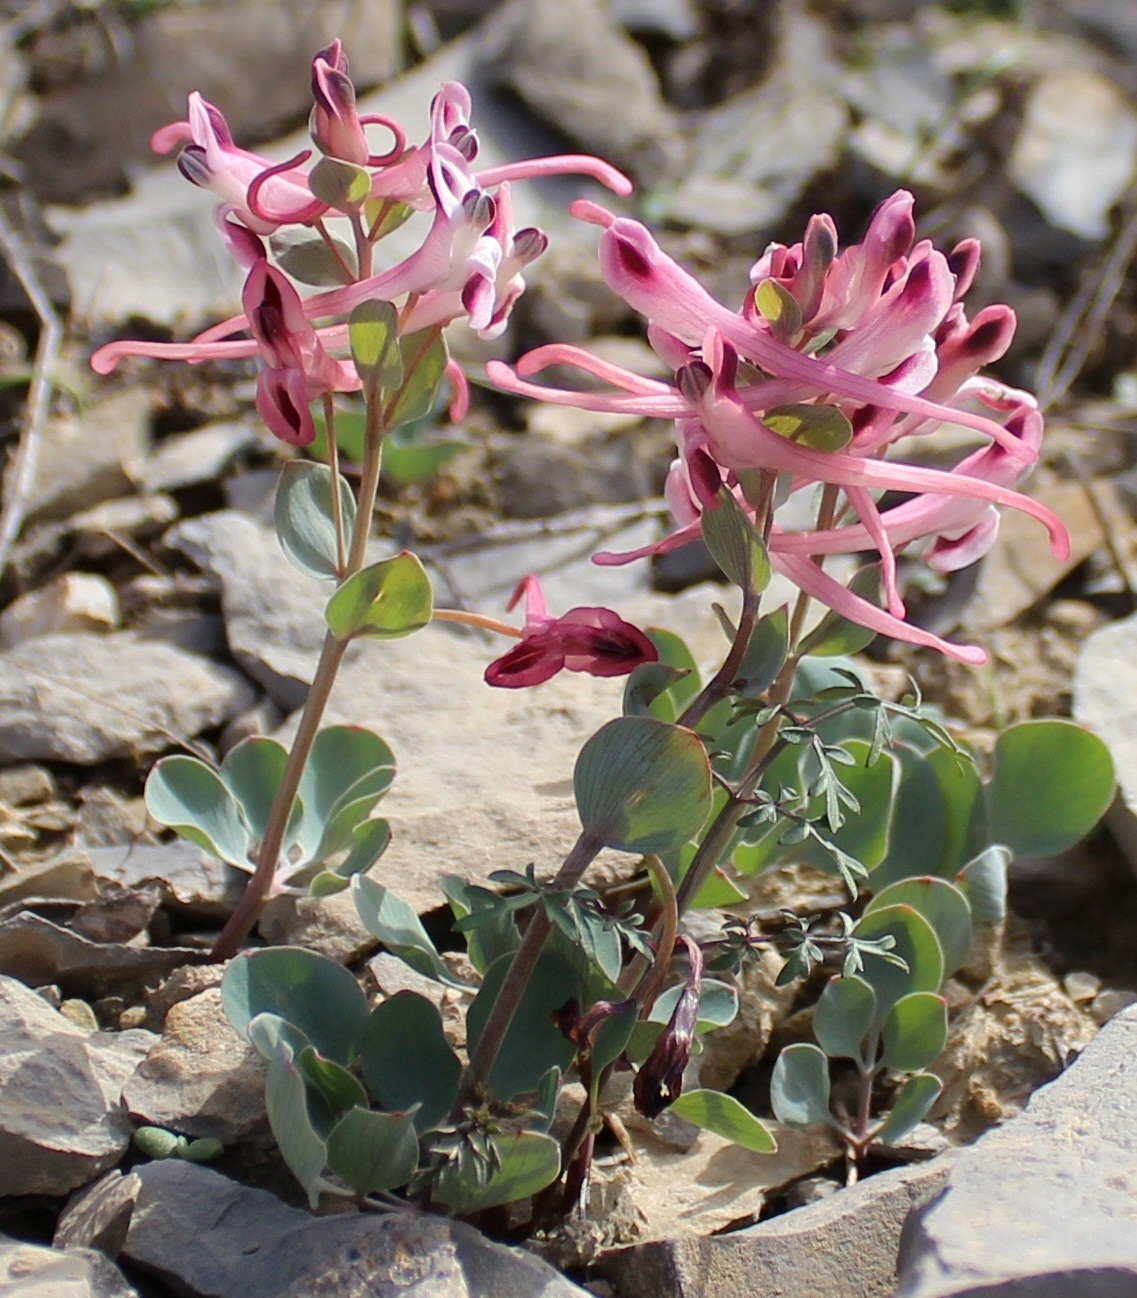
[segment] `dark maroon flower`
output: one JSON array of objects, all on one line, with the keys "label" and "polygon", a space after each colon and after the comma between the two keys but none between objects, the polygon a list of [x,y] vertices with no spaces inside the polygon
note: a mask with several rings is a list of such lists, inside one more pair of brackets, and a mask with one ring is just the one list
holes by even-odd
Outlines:
[{"label": "dark maroon flower", "polygon": [[697,1021],[705,957],[698,945],[687,937],[679,937],[687,949],[689,964],[688,977],[669,1021],[651,1053],[638,1070],[633,1085],[633,1097],[637,1110],[649,1118],[657,1117],[682,1094],[683,1076],[690,1059]]}]

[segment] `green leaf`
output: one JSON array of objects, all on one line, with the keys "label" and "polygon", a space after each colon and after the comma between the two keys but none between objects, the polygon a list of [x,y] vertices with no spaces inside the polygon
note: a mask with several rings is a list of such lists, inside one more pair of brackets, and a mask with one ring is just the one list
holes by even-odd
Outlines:
[{"label": "green leaf", "polygon": [[1004,922],[1007,910],[1008,871],[1013,855],[1007,847],[996,844],[986,849],[966,865],[957,876],[957,884],[968,900],[975,923],[982,926],[995,926]]},{"label": "green leaf", "polygon": [[784,664],[788,648],[788,610],[783,606],[758,620],[732,686],[732,692],[741,697],[754,698],[763,694],[776,679]]},{"label": "green leaf", "polygon": [[[564,1072],[574,1060],[575,1048],[554,1025],[553,1016],[571,999],[583,1001],[581,981],[576,972],[557,956],[545,952],[538,959],[487,1080],[488,1089],[499,1100],[507,1102],[519,1093],[535,1090],[544,1074],[554,1065]],[[503,955],[487,970],[481,987],[467,1014],[468,1050],[473,1053],[512,963],[512,955]]]},{"label": "green leaf", "polygon": [[437,329],[428,329],[401,338],[399,343],[404,379],[399,391],[388,404],[385,413],[387,429],[391,430],[423,418],[433,412],[449,358],[445,341]]},{"label": "green leaf", "polygon": [[355,249],[338,236],[329,234],[328,238],[336,251],[321,236],[310,230],[282,227],[273,234],[270,241],[273,253],[280,267],[290,278],[303,284],[324,287],[343,286],[355,281],[357,269]]},{"label": "green leaf", "polygon": [[410,1115],[383,1113],[355,1107],[344,1115],[330,1133],[327,1143],[327,1156],[330,1167],[353,1190],[363,1195],[400,1188],[409,1181],[417,1168],[419,1149],[414,1123]]},{"label": "green leaf", "polygon": [[771,1102],[776,1118],[787,1126],[797,1128],[831,1122],[829,1110],[830,1083],[827,1058],[822,1050],[810,1043],[799,1043],[784,1048],[776,1061],[771,1078]]},{"label": "green leaf", "polygon": [[366,929],[383,943],[387,950],[424,975],[451,986],[464,987],[443,961],[414,910],[402,899],[364,875],[355,875],[351,882],[353,898],[361,921]]},{"label": "green leaf", "polygon": [[[733,1022],[738,1012],[739,1003],[737,990],[728,984],[712,979],[704,979],[700,991],[697,1027],[698,1032],[704,1032],[713,1027],[724,1027]],[[683,983],[678,983],[665,991],[657,998],[648,1016],[648,1022],[665,1024],[669,1021],[684,987]]]},{"label": "green leaf", "polygon": [[318,733],[301,776],[299,799],[303,807],[303,817],[295,840],[302,861],[321,861],[354,844],[357,829],[390,786],[395,774],[395,759],[386,743],[377,735],[360,726],[328,726]]},{"label": "green leaf", "polygon": [[959,763],[951,752],[938,746],[925,759],[930,770],[935,774],[944,800],[946,819],[942,848],[935,871],[925,870],[920,873],[933,873],[950,880],[971,856],[989,841],[989,833],[984,823],[986,816],[983,791],[978,772],[973,762]]},{"label": "green leaf", "polygon": [[1037,720],[1014,725],[999,735],[994,754],[994,775],[988,790],[992,839],[1009,847],[1017,855],[1032,857],[1051,855],[1067,850],[1087,834],[1107,810],[1116,791],[1114,767],[1107,747],[1096,735],[1068,720]]},{"label": "green leaf", "polygon": [[939,1078],[927,1073],[918,1073],[907,1080],[897,1093],[892,1109],[876,1136],[877,1142],[886,1145],[896,1144],[906,1136],[920,1123],[939,1097],[943,1088]]},{"label": "green leaf", "polygon": [[370,236],[374,242],[385,237],[399,228],[414,214],[414,209],[408,205],[397,201],[383,198],[371,198],[364,202],[364,214],[369,224]]},{"label": "green leaf", "polygon": [[825,405],[791,404],[773,408],[762,415],[762,422],[777,434],[809,448],[829,452],[842,450],[853,437],[853,428],[847,417],[838,409]]},{"label": "green leaf", "polygon": [[770,582],[771,573],[769,556],[759,533],[728,489],[719,490],[716,506],[703,510],[701,521],[702,536],[708,549],[728,580],[745,591],[762,592]]},{"label": "green leaf", "polygon": [[186,756],[174,756],[160,760],[151,770],[145,785],[145,802],[148,813],[154,820],[175,830],[179,835],[227,863],[248,869],[250,842],[237,805],[219,774],[198,759]]},{"label": "green leaf", "polygon": [[431,583],[420,560],[407,550],[394,557],[371,565],[343,581],[325,606],[325,620],[333,635],[342,640],[361,635],[379,639],[393,639],[408,635],[426,625],[431,619],[433,609]]},{"label": "green leaf", "polygon": [[[831,609],[801,643],[801,652],[816,657],[843,656],[858,653],[869,645],[876,636],[877,632],[851,621]],[[880,596],[880,565],[871,565],[859,570],[848,584],[848,590],[872,603],[878,603]]]},{"label": "green leaf", "polygon": [[262,1012],[253,1016],[246,1028],[244,1035],[265,1060],[269,1060],[278,1054],[282,1043],[290,1049],[293,1058],[297,1058],[310,1044],[306,1035],[302,1030],[275,1013]]},{"label": "green leaf", "polygon": [[908,905],[917,911],[931,924],[937,935],[944,959],[944,977],[950,976],[966,963],[971,948],[973,933],[971,909],[962,891],[947,881],[932,876],[899,881],[878,893],[865,908],[865,915],[896,904]]},{"label": "green leaf", "polygon": [[399,349],[398,312],[392,302],[374,299],[359,303],[349,314],[348,333],[353,363],[364,385],[376,385],[382,388],[397,388],[403,381],[402,357]]},{"label": "green leaf", "polygon": [[308,1196],[310,1207],[316,1208],[324,1183],[323,1174],[327,1161],[327,1147],[314,1129],[308,1112],[306,1084],[287,1046],[282,1046],[281,1052],[269,1062],[266,1077],[265,1098],[269,1124],[282,1155]]},{"label": "green leaf", "polygon": [[[847,812],[844,822],[836,832],[823,831],[826,838],[842,851],[853,857],[870,871],[883,860],[887,852],[899,781],[899,766],[892,753],[882,752],[871,766],[865,765],[871,746],[862,740],[846,740],[843,746],[854,759],[854,764],[839,766],[837,773],[842,785],[856,798],[860,812]],[[834,869],[832,858],[819,843],[813,842],[784,853],[829,873]],[[818,797],[810,804],[809,813],[811,817],[820,815],[824,806],[824,798]]]},{"label": "green leaf", "polygon": [[902,997],[916,991],[938,991],[943,980],[944,960],[939,941],[931,924],[917,911],[908,905],[894,905],[881,908],[863,916],[854,929],[855,937],[870,939],[892,936],[896,941],[892,953],[906,963],[906,971],[871,951],[864,951],[863,978],[872,986],[877,998],[877,1015],[882,1016]]},{"label": "green leaf", "polygon": [[639,664],[628,676],[624,691],[622,709],[624,715],[639,716],[651,716],[666,722],[674,722],[678,714],[668,691],[687,674],[685,670],[657,661]]},{"label": "green leaf", "polygon": [[340,1065],[319,1055],[312,1046],[308,1045],[295,1057],[298,1066],[307,1083],[317,1090],[332,1111],[343,1112],[357,1105],[366,1107],[368,1103],[367,1093],[353,1074]]},{"label": "green leaf", "polygon": [[620,717],[608,723],[585,743],[574,768],[574,786],[578,810],[585,832],[612,849],[634,852],[665,852],[677,849],[700,830],[711,806],[711,768],[701,741],[691,731],[648,717]]},{"label": "green leaf", "polygon": [[400,486],[408,486],[428,481],[436,477],[442,469],[466,447],[465,442],[451,438],[422,438],[409,427],[394,429],[384,440],[383,453],[383,475],[386,480]]},{"label": "green leaf", "polygon": [[813,1023],[814,1034],[821,1047],[830,1058],[850,1058],[863,1061],[863,1051],[866,1037],[876,1016],[876,996],[870,984],[854,974],[832,978],[823,990],[815,1009]]},{"label": "green leaf", "polygon": [[639,1007],[634,1001],[606,1017],[595,1034],[592,1050],[592,1067],[594,1080],[598,1081],[600,1073],[611,1064],[615,1063],[626,1048],[638,1018]]},{"label": "green leaf", "polygon": [[530,1120],[527,1129],[547,1133],[551,1127],[556,1115],[557,1102],[560,1091],[561,1071],[554,1066],[545,1073],[538,1084],[536,1098],[532,1108],[535,1118]]},{"label": "green leaf", "polygon": [[303,1032],[321,1056],[348,1066],[358,1054],[368,1020],[367,1000],[353,975],[343,966],[326,957],[302,948],[281,946],[240,953],[227,968],[221,984],[222,1005],[234,1029],[245,1037],[252,1018],[264,1012],[278,1015]]},{"label": "green leaf", "polygon": [[441,877],[440,884],[456,920],[462,920],[471,915],[492,917],[480,921],[476,926],[463,929],[468,956],[476,971],[481,975],[500,956],[512,953],[520,943],[520,936],[511,909],[498,894],[467,883],[459,877],[450,875]]},{"label": "green leaf", "polygon": [[317,199],[338,211],[349,212],[359,209],[367,198],[371,187],[371,178],[366,169],[346,161],[329,157],[322,157],[310,171],[307,178],[310,189]]},{"label": "green leaf", "polygon": [[800,305],[787,288],[771,277],[760,282],[754,290],[754,302],[757,309],[769,324],[779,339],[785,342],[791,341],[802,327],[802,314]]},{"label": "green leaf", "polygon": [[[263,839],[271,813],[276,794],[288,757],[287,750],[275,740],[262,736],[252,736],[235,745],[225,757],[219,775],[238,805],[254,847]],[[299,809],[294,809],[294,819],[299,815]]]},{"label": "green leaf", "polygon": [[886,1067],[897,1072],[917,1072],[929,1066],[943,1050],[947,1039],[947,1004],[942,997],[930,992],[917,992],[902,998],[894,1004],[884,1019],[882,1033],[883,1050],[880,1062]]},{"label": "green leaf", "polygon": [[310,896],[328,895],[346,889],[354,875],[368,873],[388,847],[391,837],[390,825],[386,820],[376,819],[364,822],[355,829],[353,844],[347,856],[332,870],[326,870],[315,876],[310,886]]},{"label": "green leaf", "polygon": [[466,1216],[502,1204],[512,1203],[531,1197],[555,1181],[560,1172],[560,1149],[558,1143],[548,1135],[532,1131],[523,1131],[493,1139],[499,1163],[486,1182],[479,1183],[471,1173],[464,1174],[456,1161],[446,1165],[435,1180],[432,1199],[448,1206],[457,1216]]},{"label": "green leaf", "polygon": [[405,1111],[419,1106],[413,1125],[420,1131],[432,1128],[444,1119],[455,1102],[461,1077],[461,1063],[446,1039],[439,1011],[428,999],[409,991],[401,991],[376,1006],[372,1013],[363,1045],[361,1062],[367,1086],[375,1100],[388,1110]]},{"label": "green leaf", "polygon": [[670,1105],[670,1111],[703,1129],[709,1130],[739,1146],[760,1154],[772,1154],[777,1152],[776,1141],[766,1126],[734,1097],[709,1089],[696,1089],[684,1093]]},{"label": "green leaf", "polygon": [[[332,473],[327,465],[293,459],[282,468],[274,503],[274,525],[281,548],[295,568],[312,578],[337,578],[337,549],[332,502]],[[345,537],[350,537],[356,514],[355,498],[346,480],[341,477],[338,482]]]},{"label": "green leaf", "polygon": [[937,775],[925,755],[903,745],[897,745],[892,751],[900,766],[900,779],[890,827],[888,852],[880,864],[872,870],[868,886],[878,892],[895,881],[936,872],[932,867],[939,859],[944,849],[947,830],[947,811]]},{"label": "green leaf", "polygon": [[694,657],[682,638],[672,632],[652,627],[645,632],[657,651],[660,663],[682,670],[686,674],[669,687],[668,693],[674,705],[676,717],[702,689],[701,677]]}]

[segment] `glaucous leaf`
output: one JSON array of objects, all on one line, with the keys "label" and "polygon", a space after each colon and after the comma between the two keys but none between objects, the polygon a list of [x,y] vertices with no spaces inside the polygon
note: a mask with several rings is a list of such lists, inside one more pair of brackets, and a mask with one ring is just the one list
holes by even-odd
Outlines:
[{"label": "glaucous leaf", "polygon": [[777,1150],[776,1140],[766,1126],[748,1109],[733,1097],[711,1089],[695,1089],[683,1093],[670,1107],[670,1111],[703,1129],[709,1130],[739,1146],[760,1154],[774,1154]]},{"label": "glaucous leaf", "polygon": [[358,1079],[343,1066],[321,1056],[309,1044],[294,1058],[307,1083],[316,1089],[333,1112],[344,1112],[357,1105],[367,1108],[368,1096]]},{"label": "glaucous leaf", "polygon": [[384,412],[387,429],[392,430],[430,415],[434,409],[449,357],[445,341],[440,332],[434,328],[401,337],[399,347],[402,362],[403,382],[397,393],[388,400]]},{"label": "glaucous leaf", "polygon": [[787,608],[783,606],[758,619],[732,686],[732,692],[741,697],[758,697],[775,681],[784,664],[788,648],[789,621]]},{"label": "glaucous leaf", "polygon": [[893,813],[887,855],[871,873],[869,887],[879,892],[893,882],[933,872],[931,865],[938,862],[944,849],[947,830],[947,812],[939,781],[926,756],[905,745],[898,745],[892,750],[900,768],[900,777]]},{"label": "glaucous leaf", "polygon": [[270,238],[271,247],[278,264],[290,278],[303,284],[321,287],[342,286],[354,282],[357,276],[357,264],[355,250],[347,242],[329,232],[327,241],[312,230],[282,227]]},{"label": "glaucous leaf", "polygon": [[460,921],[470,916],[487,916],[474,926],[462,928],[467,947],[467,954],[476,971],[481,975],[500,956],[512,953],[520,943],[520,935],[511,909],[498,894],[469,883],[456,876],[441,877],[440,884],[456,920]]},{"label": "glaucous leaf", "polygon": [[[337,548],[332,501],[332,475],[329,466],[302,460],[292,460],[283,467],[278,483],[274,504],[274,524],[279,543],[292,565],[304,574],[314,578],[333,579],[337,577]],[[356,513],[355,498],[346,480],[341,477],[339,481],[340,503],[346,537],[350,537]]]},{"label": "glaucous leaf", "polygon": [[868,949],[863,954],[864,966],[861,976],[872,986],[877,998],[877,1014],[880,1018],[902,997],[916,991],[939,991],[944,975],[944,959],[937,935],[929,921],[909,905],[893,905],[883,907],[863,916],[854,929],[854,936],[871,940],[891,936],[896,940],[891,954],[899,957],[908,968],[904,969]]},{"label": "glaucous leaf", "polygon": [[944,960],[944,977],[950,976],[966,963],[971,947],[973,932],[971,909],[965,896],[959,888],[943,879],[926,876],[899,881],[876,894],[865,908],[865,915],[896,904],[907,905],[918,911],[932,926],[938,937]]},{"label": "glaucous leaf", "polygon": [[[519,1093],[535,1090],[544,1074],[554,1065],[564,1072],[572,1063],[576,1050],[555,1025],[554,1016],[572,998],[581,1004],[583,996],[580,978],[570,966],[556,956],[546,952],[539,957],[487,1079],[487,1088],[499,1101],[508,1102]],[[467,1014],[467,1032],[470,1052],[475,1049],[512,962],[512,955],[504,955],[491,965]]]},{"label": "glaucous leaf", "polygon": [[830,1083],[827,1057],[821,1049],[809,1043],[797,1043],[784,1048],[776,1061],[771,1078],[771,1102],[776,1118],[786,1126],[798,1128],[830,1121],[829,1106]]},{"label": "glaucous leaf", "polygon": [[982,926],[995,926],[1004,922],[1007,911],[1008,871],[1013,855],[1009,848],[997,844],[989,847],[964,866],[957,877],[957,884],[968,900],[975,923]]},{"label": "glaucous leaf", "polygon": [[878,1143],[890,1145],[897,1143],[910,1133],[924,1118],[938,1098],[943,1088],[939,1078],[927,1073],[918,1073],[907,1080],[897,1093],[892,1109],[876,1136]]},{"label": "glaucous leaf", "polygon": [[882,1031],[882,1053],[880,1061],[884,1066],[898,1072],[917,1072],[929,1066],[943,1050],[947,1039],[947,1004],[942,997],[930,992],[916,992],[902,998],[893,1005],[884,1019]]},{"label": "glaucous leaf", "polygon": [[409,991],[402,991],[378,1004],[372,1012],[362,1048],[361,1063],[368,1089],[379,1104],[391,1111],[406,1111],[418,1106],[413,1125],[422,1132],[444,1120],[456,1100],[462,1071],[460,1061],[446,1039],[439,1011],[428,999]]},{"label": "glaucous leaf", "polygon": [[381,796],[389,789],[395,774],[395,759],[390,749],[379,736],[361,726],[342,725],[326,727],[318,733],[301,776],[298,796],[305,812],[294,840],[303,861],[320,861],[354,844],[356,832]]},{"label": "glaucous leaf", "polygon": [[457,1216],[467,1216],[485,1209],[529,1198],[552,1183],[560,1173],[560,1146],[550,1136],[533,1131],[522,1131],[494,1138],[499,1164],[486,1181],[480,1183],[472,1174],[464,1174],[457,1162],[450,1163],[441,1171],[434,1184],[432,1199],[448,1206]]},{"label": "glaucous leaf", "polygon": [[[287,750],[275,740],[262,736],[250,736],[234,746],[225,757],[220,775],[236,802],[253,843],[259,842],[264,836],[278,787],[287,759]],[[293,817],[298,817],[300,809],[294,809]]]},{"label": "glaucous leaf", "polygon": [[773,408],[763,414],[762,420],[772,431],[797,443],[817,450],[833,452],[843,449],[853,437],[853,428],[848,418],[837,408],[825,405],[801,404],[789,404]]},{"label": "glaucous leaf", "polygon": [[350,313],[348,324],[348,335],[353,363],[363,383],[377,385],[381,388],[397,388],[403,381],[402,358],[399,347],[398,312],[393,303],[379,299],[373,299],[357,304]]},{"label": "glaucous leaf", "polygon": [[371,177],[365,168],[346,161],[330,157],[322,157],[309,171],[307,179],[313,195],[322,202],[340,212],[350,212],[359,209],[367,198],[371,187]]},{"label": "glaucous leaf", "polygon": [[417,1168],[419,1149],[414,1123],[409,1114],[379,1112],[363,1108],[353,1108],[342,1117],[330,1133],[327,1142],[327,1160],[333,1172],[360,1195],[397,1189],[409,1181]]},{"label": "glaucous leaf", "polygon": [[864,1040],[873,1024],[876,1013],[876,996],[870,984],[855,974],[832,978],[823,990],[815,1008],[813,1023],[813,1032],[822,1049],[831,1058],[850,1058],[863,1061]]},{"label": "glaucous leaf", "polygon": [[[697,1030],[703,1032],[711,1028],[728,1026],[737,1016],[739,1003],[737,990],[732,986],[714,979],[704,979],[700,991]],[[684,984],[678,983],[667,989],[658,996],[648,1016],[648,1022],[664,1024],[668,1022],[684,989]]]},{"label": "glaucous leaf", "polygon": [[414,910],[394,893],[360,873],[352,878],[351,885],[353,898],[361,921],[368,932],[380,940],[390,953],[397,956],[420,973],[451,986],[464,987],[453,975],[442,959]]},{"label": "glaucous leaf", "polygon": [[248,870],[251,865],[248,854],[250,845],[247,831],[234,798],[218,773],[197,758],[179,755],[165,758],[155,764],[146,780],[145,799],[147,811],[154,820],[175,830],[179,835],[229,864]]},{"label": "glaucous leaf", "polygon": [[287,1046],[283,1046],[278,1055],[269,1061],[266,1076],[265,1095],[267,1114],[271,1130],[285,1161],[307,1194],[311,1208],[316,1208],[324,1183],[323,1174],[327,1161],[327,1147],[314,1128],[308,1115],[306,1083]]},{"label": "glaucous leaf", "polygon": [[231,1024],[244,1037],[253,1018],[262,1013],[276,1014],[301,1031],[321,1055],[345,1066],[357,1057],[369,1017],[366,998],[354,976],[343,966],[326,957],[301,947],[279,946],[239,953],[229,964],[221,984],[222,1005]]},{"label": "glaucous leaf", "polygon": [[433,608],[431,583],[419,559],[408,550],[394,557],[373,564],[345,580],[327,602],[324,620],[334,636],[342,640],[362,636],[379,639],[401,638],[425,626],[431,619]]},{"label": "glaucous leaf", "polygon": [[293,1058],[297,1058],[311,1044],[303,1031],[277,1014],[264,1011],[253,1016],[245,1030],[244,1036],[266,1060],[273,1058],[278,1052],[282,1043],[290,1049]]},{"label": "glaucous leaf", "polygon": [[659,628],[651,627],[646,630],[647,636],[657,650],[659,662],[683,671],[685,675],[677,679],[667,690],[674,703],[676,716],[692,701],[703,687],[697,663],[689,648],[678,634]]},{"label": "glaucous leaf", "polygon": [[702,535],[707,548],[728,580],[740,588],[760,593],[770,583],[771,567],[766,547],[754,525],[725,487],[718,492],[716,505],[703,511],[701,518]]},{"label": "glaucous leaf", "polygon": [[686,675],[686,671],[658,661],[640,664],[629,675],[624,689],[622,710],[624,715],[639,716],[651,716],[666,722],[674,722],[678,714],[670,693],[671,688]]},{"label": "glaucous leaf", "polygon": [[996,742],[993,777],[988,790],[992,840],[1010,847],[1016,855],[1035,857],[1052,855],[1069,849],[1094,827],[1112,802],[1116,789],[1114,767],[1108,748],[1097,736],[1073,722],[1053,719],[1025,721],[1004,731]]},{"label": "glaucous leaf", "polygon": [[676,850],[696,834],[706,820],[711,804],[711,769],[704,746],[692,731],[648,717],[626,716],[607,723],[583,745],[574,770],[574,786],[578,810],[585,832],[609,847],[622,851],[659,853]]}]

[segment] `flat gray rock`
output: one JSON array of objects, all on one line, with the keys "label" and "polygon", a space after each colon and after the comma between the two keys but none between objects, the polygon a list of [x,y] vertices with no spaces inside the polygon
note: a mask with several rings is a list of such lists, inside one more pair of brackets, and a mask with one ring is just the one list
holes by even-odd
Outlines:
[{"label": "flat gray rock", "polygon": [[[585,1294],[536,1257],[486,1240],[470,1226],[415,1212],[312,1217],[259,1190],[248,1189],[209,1169],[175,1160],[140,1165],[129,1177],[93,1188],[100,1212],[85,1215],[82,1200],[70,1207],[68,1217],[73,1226],[88,1217],[92,1231],[103,1221],[120,1217],[133,1203],[120,1255],[170,1283],[189,1298],[358,1298],[582,1298]],[[82,1229],[67,1232],[83,1239]]]},{"label": "flat gray rock", "polygon": [[1021,1115],[960,1152],[941,1195],[910,1223],[902,1246],[898,1298],[925,1298],[1004,1293],[1030,1298],[1127,1298],[1137,1294],[1137,1008],[1116,1015],[1063,1076],[1036,1092]]},{"label": "flat gray rock", "polygon": [[0,1195],[33,1194],[63,1195],[117,1163],[127,1148],[131,1128],[118,1100],[123,1086],[153,1038],[145,1031],[116,1034],[86,1031],[52,1008],[42,997],[15,979],[0,976]]},{"label": "flat gray rock", "polygon": [[82,633],[41,637],[0,656],[0,760],[46,759],[89,765],[105,760],[163,750],[221,724],[253,703],[256,691],[238,673],[158,641],[143,639],[127,631],[104,635]]},{"label": "flat gray rock", "polygon": [[138,1298],[137,1292],[125,1279],[117,1267],[100,1252],[86,1248],[58,1250],[25,1243],[0,1236],[0,1298]]},{"label": "flat gray rock", "polygon": [[894,1293],[897,1254],[903,1225],[911,1209],[937,1193],[947,1176],[953,1155],[885,1172],[854,1186],[750,1228],[717,1237],[683,1238],[639,1245],[613,1254],[604,1268],[615,1284],[616,1298],[638,1298],[665,1294],[672,1298],[745,1298],[749,1295],[776,1295],[790,1298],[889,1298]]}]

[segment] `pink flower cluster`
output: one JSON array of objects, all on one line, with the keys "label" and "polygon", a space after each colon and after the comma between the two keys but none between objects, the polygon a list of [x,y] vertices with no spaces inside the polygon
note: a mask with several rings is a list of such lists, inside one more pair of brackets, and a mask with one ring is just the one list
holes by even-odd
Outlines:
[{"label": "pink flower cluster", "polygon": [[[740,311],[731,311],[664,252],[644,226],[583,200],[573,213],[601,227],[600,260],[607,284],[647,320],[649,343],[675,374],[673,384],[647,379],[570,346],[552,344],[525,355],[514,369],[491,361],[490,378],[510,392],[568,405],[675,420],[677,451],[665,492],[678,527],[668,538],[637,552],[595,555],[596,563],[619,563],[679,546],[699,534],[708,467],[754,518],[755,474],[777,486],[777,497],[821,483],[837,491],[833,522],[814,530],[784,530],[775,518],[767,536],[773,565],[802,590],[860,625],[976,664],[986,660],[981,648],[951,644],[906,621],[896,570],[896,553],[921,541],[926,561],[943,572],[967,565],[987,553],[997,533],[999,504],[1022,510],[1045,524],[1056,555],[1068,554],[1069,540],[1059,519],[1015,489],[1038,458],[1043,424],[1033,397],[981,375],[982,367],[1004,355],[1016,328],[1010,307],[988,306],[969,320],[961,302],[979,267],[979,245],[967,239],[946,256],[925,240],[916,241],[912,196],[901,190],[876,209],[863,241],[840,250],[832,218],[814,215],[800,244],[771,245],[751,270],[752,287]],[[933,431],[946,422],[985,434],[988,442],[948,471],[904,463],[894,457],[903,440]],[[876,551],[881,563],[886,607],[880,609],[824,572],[824,556]],[[547,387],[528,380],[551,365],[574,365],[609,384],[614,391],[588,393]],[[808,437],[820,417],[829,417],[827,441]],[[885,491],[909,497],[883,510],[878,502]]]},{"label": "pink flower cluster", "polygon": [[[523,271],[548,246],[546,236],[536,228],[514,229],[509,184],[518,179],[568,173],[589,174],[621,195],[631,192],[630,182],[614,168],[589,156],[554,156],[475,171],[478,140],[470,125],[470,94],[458,83],[444,84],[432,103],[429,137],[420,145],[408,148],[402,128],[385,117],[360,117],[345,55],[338,40],[313,59],[311,136],[324,157],[367,174],[367,193],[347,214],[353,218],[359,262],[347,283],[302,299],[287,275],[270,261],[263,239],[288,226],[310,227],[334,246],[324,220],[339,215],[313,191],[308,150],[279,165],[235,145],[223,114],[196,93],[190,95],[188,117],[156,132],[152,146],[163,153],[181,145],[178,165],[184,176],[220,197],[217,219],[220,235],[247,276],[242,299],[243,313],[204,331],[187,345],[119,341],[97,350],[91,363],[98,373],[108,373],[127,355],[197,362],[257,356],[265,363],[257,384],[257,409],[271,431],[285,442],[305,446],[316,435],[308,404],[326,394],[357,390],[361,384],[351,364],[334,356],[348,346],[344,316],[361,302],[381,298],[401,305],[400,330],[405,335],[463,318],[484,338],[503,331],[512,306],[524,288]],[[368,265],[376,234],[408,210],[430,213],[432,222],[419,248],[400,263],[374,274]],[[447,371],[457,394],[451,411],[460,416],[466,399],[465,381],[457,365]],[[383,127],[393,139],[386,153],[372,153],[366,128]],[[369,232],[361,216],[375,213]]]}]

